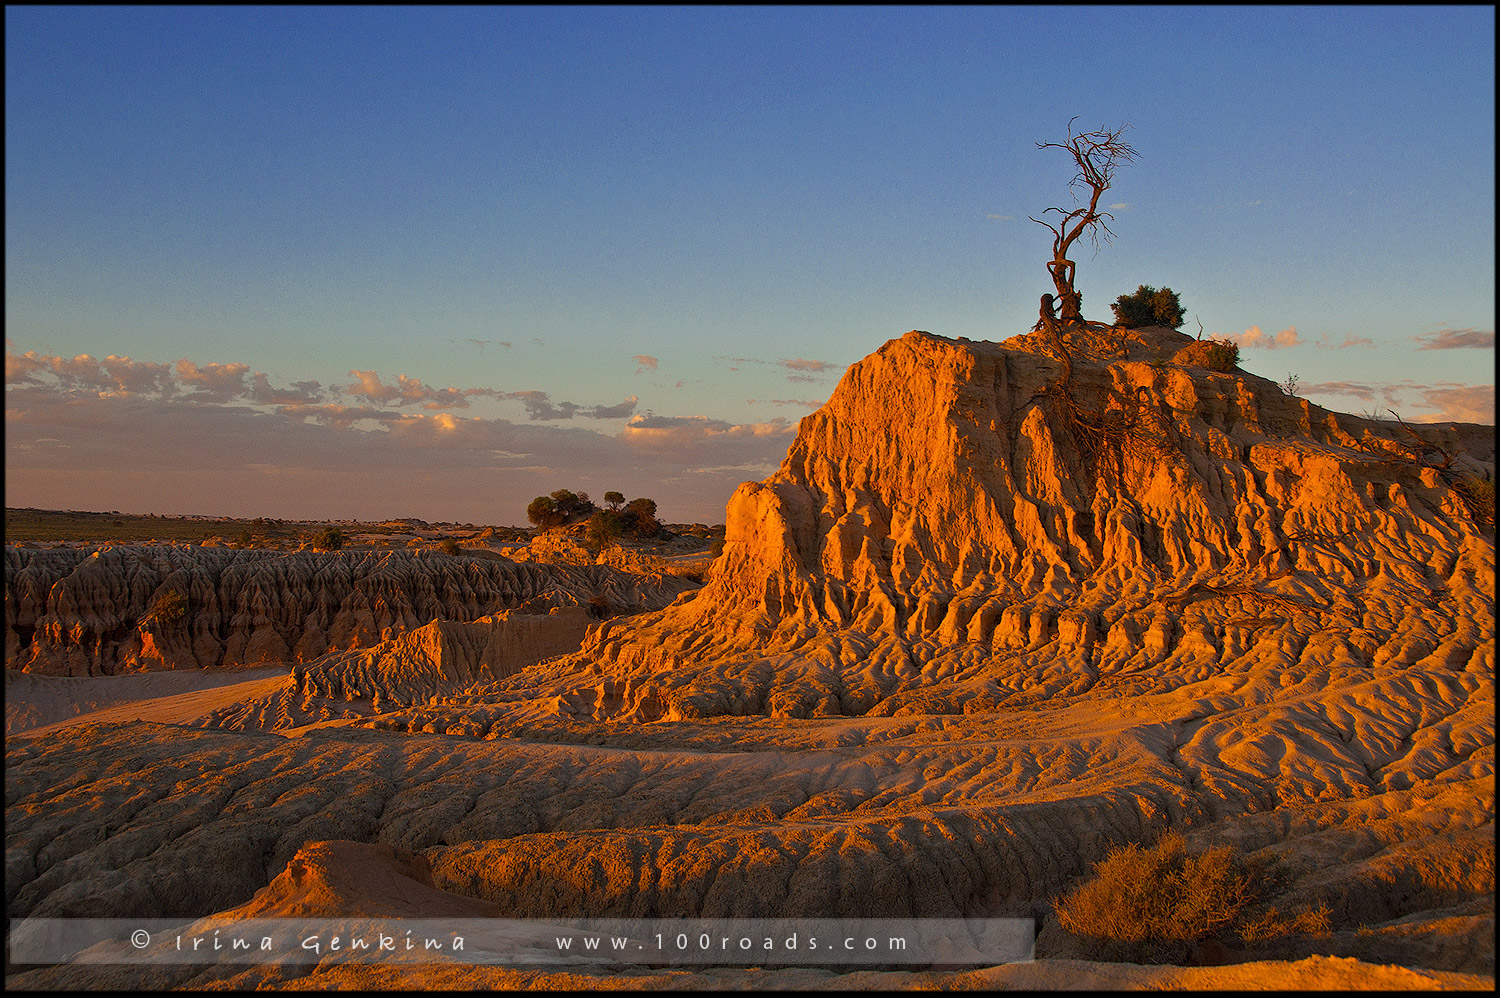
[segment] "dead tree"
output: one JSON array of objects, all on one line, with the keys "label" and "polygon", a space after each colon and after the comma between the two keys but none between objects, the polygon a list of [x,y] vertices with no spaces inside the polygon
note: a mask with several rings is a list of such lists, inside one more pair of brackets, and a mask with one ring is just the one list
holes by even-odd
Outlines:
[{"label": "dead tree", "polygon": [[1042,295],[1036,326],[1045,350],[1061,363],[1060,376],[1028,400],[1042,402],[1076,443],[1079,451],[1098,488],[1117,484],[1125,474],[1127,451],[1140,447],[1164,459],[1172,455],[1173,428],[1160,407],[1149,403],[1149,392],[1143,386],[1130,393],[1101,384],[1086,388],[1073,383],[1074,366],[1067,337],[1073,332],[1088,327],[1107,329],[1105,324],[1086,322],[1081,313],[1081,297],[1075,288],[1076,264],[1067,257],[1074,244],[1086,234],[1097,252],[1101,236],[1107,243],[1114,235],[1107,224],[1114,216],[1098,207],[1105,191],[1111,187],[1117,166],[1134,160],[1138,152],[1121,138],[1130,125],[1075,134],[1073,126],[1070,119],[1066,143],[1037,143],[1038,148],[1059,148],[1069,152],[1078,170],[1068,189],[1079,202],[1079,187],[1088,189],[1088,201],[1069,211],[1057,206],[1044,210],[1062,216],[1056,223],[1032,217],[1053,232],[1052,259],[1046,264],[1057,294]]},{"label": "dead tree", "polygon": [[1121,137],[1131,127],[1128,123],[1114,130],[1104,129],[1076,134],[1072,130],[1076,116],[1068,124],[1069,137],[1065,143],[1039,142],[1037,148],[1063,148],[1071,155],[1079,171],[1068,185],[1076,203],[1079,199],[1078,190],[1082,186],[1089,190],[1088,202],[1069,211],[1051,206],[1042,213],[1056,212],[1063,217],[1056,224],[1029,216],[1032,221],[1045,225],[1053,234],[1053,256],[1046,266],[1055,286],[1059,310],[1058,321],[1064,329],[1083,324],[1080,297],[1075,287],[1076,264],[1067,257],[1071,247],[1082,236],[1087,234],[1097,252],[1101,235],[1107,243],[1114,235],[1107,224],[1114,216],[1098,208],[1103,193],[1111,186],[1117,166],[1133,161],[1138,152]]}]

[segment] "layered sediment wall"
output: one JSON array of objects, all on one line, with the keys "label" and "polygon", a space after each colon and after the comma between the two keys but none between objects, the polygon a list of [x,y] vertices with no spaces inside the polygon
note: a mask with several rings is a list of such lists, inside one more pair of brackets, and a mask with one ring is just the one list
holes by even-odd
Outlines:
[{"label": "layered sediment wall", "polygon": [[[5,553],[5,632],[7,669],[53,675],[110,675],[124,672],[312,661],[330,653],[367,648],[436,620],[463,622],[509,610],[544,614],[554,607],[602,607],[615,614],[662,608],[696,584],[672,575],[633,575],[607,567],[524,564],[427,552],[281,552],[183,546],[118,545],[92,549],[33,549],[9,546]],[[180,594],[180,609],[161,614],[163,594]]]}]

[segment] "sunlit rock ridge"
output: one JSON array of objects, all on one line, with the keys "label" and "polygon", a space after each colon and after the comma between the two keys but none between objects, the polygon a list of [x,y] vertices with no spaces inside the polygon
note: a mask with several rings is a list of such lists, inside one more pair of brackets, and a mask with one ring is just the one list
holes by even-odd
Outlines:
[{"label": "sunlit rock ridge", "polygon": [[[743,714],[790,716],[976,712],[1109,687],[1168,689],[1219,672],[1296,665],[1379,673],[1415,666],[1493,676],[1494,541],[1451,482],[1493,477],[1493,428],[1455,424],[1406,426],[1330,412],[1240,369],[1219,372],[1173,360],[1193,338],[1156,327],[1123,344],[1112,333],[1076,337],[1067,368],[1031,334],[993,344],[911,331],[850,368],[825,406],[806,418],[781,468],[764,482],[742,484],[728,505],[725,551],[700,591],[663,612],[599,627],[578,655],[549,671],[574,716],[631,721]],[[1056,386],[1066,372],[1070,399],[1085,405],[1080,428]]]}]

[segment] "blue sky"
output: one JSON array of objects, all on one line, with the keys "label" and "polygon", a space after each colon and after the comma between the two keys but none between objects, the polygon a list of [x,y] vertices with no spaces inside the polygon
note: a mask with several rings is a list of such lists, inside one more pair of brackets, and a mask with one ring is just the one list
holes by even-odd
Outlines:
[{"label": "blue sky", "polygon": [[1494,422],[1494,9],[1489,7],[431,8],[6,8],[6,187],[7,505],[158,512],[523,523],[527,500],[560,487],[655,497],[666,520],[719,522],[734,486],[775,469],[802,418],[825,401],[845,367],[910,329],[999,341],[1031,326],[1051,236],[1026,217],[1067,201],[1072,163],[1035,143],[1126,121],[1140,158],[1116,176],[1114,244],[1074,252],[1087,316],[1108,319],[1108,302],[1144,283],[1176,289],[1195,330],[1242,339],[1242,365],[1341,412],[1393,407],[1407,418]]}]

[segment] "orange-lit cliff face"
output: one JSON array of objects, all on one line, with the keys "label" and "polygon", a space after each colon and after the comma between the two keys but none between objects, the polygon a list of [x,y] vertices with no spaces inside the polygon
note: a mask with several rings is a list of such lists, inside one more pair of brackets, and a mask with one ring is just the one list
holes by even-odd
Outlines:
[{"label": "orange-lit cliff face", "polygon": [[975,710],[1088,688],[1143,669],[1162,679],[1269,664],[1382,670],[1420,662],[1457,670],[1493,668],[1494,528],[1477,524],[1451,482],[1494,474],[1493,454],[1462,426],[1422,427],[1423,436],[1455,457],[1444,471],[1402,426],[1327,412],[1243,370],[1224,373],[1172,362],[1194,340],[1167,329],[1147,329],[1123,350],[1103,337],[1073,346],[1070,401],[1048,393],[1064,371],[1031,334],[998,343],[957,341],[913,331],[850,368],[826,406],[806,418],[783,465],[769,480],[742,485],[728,506],[725,550],[700,593],[657,615],[603,627],[576,660],[629,685],[634,699],[600,695],[594,716],[809,715]]}]

